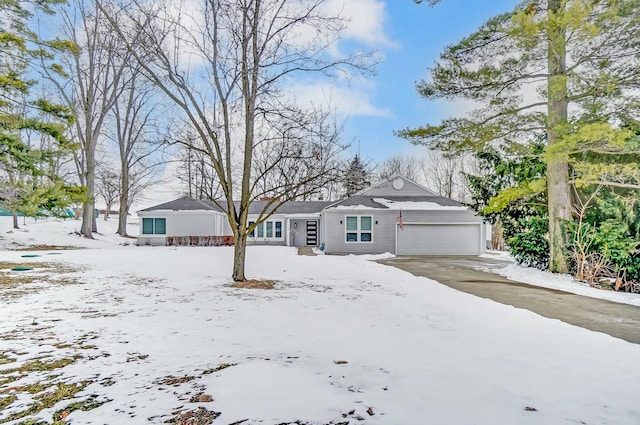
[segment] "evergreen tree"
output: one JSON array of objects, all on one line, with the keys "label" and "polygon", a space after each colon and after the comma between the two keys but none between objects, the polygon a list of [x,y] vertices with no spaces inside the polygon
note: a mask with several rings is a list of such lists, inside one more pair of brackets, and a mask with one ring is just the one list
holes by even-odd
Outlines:
[{"label": "evergreen tree", "polygon": [[496,151],[487,151],[476,154],[479,164],[485,172],[480,176],[466,174],[472,196],[470,207],[486,218],[491,224],[502,226],[504,239],[517,263],[542,269],[547,268],[549,263],[548,242],[546,238],[548,227],[547,201],[545,193],[533,193],[527,196],[512,196],[510,192],[515,191],[520,192],[527,183],[545,176],[545,164],[539,157],[544,148],[542,144],[535,144],[531,154],[510,159],[504,158]]},{"label": "evergreen tree", "polygon": [[73,118],[66,109],[52,104],[44,99],[34,99],[30,94],[35,82],[28,77],[29,67],[33,61],[43,56],[52,57],[53,50],[65,43],[58,41],[49,42],[39,39],[34,32],[29,30],[29,21],[32,17],[32,12],[52,13],[50,7],[60,0],[34,1],[7,0],[0,3],[0,13],[2,25],[0,31],[0,203],[14,212],[14,227],[18,228],[17,213],[21,212],[27,215],[34,215],[42,209],[56,209],[69,201],[70,192],[61,180],[53,174],[52,162],[56,155],[73,147],[64,136],[64,131]]},{"label": "evergreen tree", "polygon": [[[488,147],[500,148],[503,153],[516,154],[522,151],[522,147],[544,136],[547,144],[543,157],[546,165],[546,175],[534,182],[527,182],[527,191],[539,193],[547,192],[549,218],[550,270],[567,272],[568,266],[565,250],[568,240],[564,224],[571,219],[570,184],[577,182],[612,184],[610,167],[582,167],[583,156],[592,153],[620,155],[628,151],[629,130],[618,125],[622,116],[637,116],[639,100],[637,89],[640,85],[640,0],[531,0],[522,3],[511,12],[499,15],[486,22],[480,29],[457,44],[447,47],[431,71],[431,80],[420,83],[417,90],[427,99],[460,99],[478,102],[482,107],[466,117],[447,119],[440,123],[399,132],[412,141],[453,152],[467,150],[481,151]],[[514,195],[526,195],[523,189],[509,192]]]},{"label": "evergreen tree", "polygon": [[344,196],[349,197],[364,189],[371,184],[369,180],[370,175],[365,165],[358,154],[356,154],[349,164],[344,173],[343,181],[344,187]]}]

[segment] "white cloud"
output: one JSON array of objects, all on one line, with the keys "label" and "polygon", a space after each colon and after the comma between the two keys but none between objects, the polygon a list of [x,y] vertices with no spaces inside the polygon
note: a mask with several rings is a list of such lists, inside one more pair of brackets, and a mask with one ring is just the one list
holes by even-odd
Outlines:
[{"label": "white cloud", "polygon": [[343,86],[330,83],[310,83],[308,84],[300,83],[289,87],[288,91],[292,93],[296,103],[301,106],[312,105],[331,108],[335,109],[338,114],[345,117],[362,116],[368,116],[385,117],[391,115],[391,111],[387,108],[380,108],[374,105],[371,93],[373,93],[374,89],[371,84],[364,83],[357,85]]},{"label": "white cloud", "polygon": [[327,6],[329,10],[333,13],[339,14],[349,21],[345,30],[342,35],[342,39],[350,39],[364,43],[370,46],[383,47],[396,45],[390,40],[385,33],[385,22],[386,14],[384,1],[376,0],[329,0]]}]

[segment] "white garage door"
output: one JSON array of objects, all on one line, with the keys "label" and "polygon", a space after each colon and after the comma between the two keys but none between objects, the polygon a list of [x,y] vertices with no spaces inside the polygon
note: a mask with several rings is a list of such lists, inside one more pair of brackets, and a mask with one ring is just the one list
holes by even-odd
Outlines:
[{"label": "white garage door", "polygon": [[397,255],[477,255],[481,254],[481,224],[477,223],[470,224],[405,224],[403,230],[397,229]]}]

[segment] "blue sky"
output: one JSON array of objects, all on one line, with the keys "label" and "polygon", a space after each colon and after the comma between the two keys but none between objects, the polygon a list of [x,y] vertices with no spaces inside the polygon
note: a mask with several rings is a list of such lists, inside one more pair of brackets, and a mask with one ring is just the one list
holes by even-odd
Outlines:
[{"label": "blue sky", "polygon": [[379,40],[387,40],[378,49],[384,56],[384,60],[377,68],[377,75],[368,78],[368,100],[378,113],[372,114],[352,112],[346,122],[343,136],[345,141],[352,141],[352,153],[358,150],[366,158],[379,162],[396,153],[414,153],[417,149],[408,142],[393,135],[393,131],[409,127],[415,127],[428,122],[436,122],[441,118],[454,115],[456,111],[455,105],[449,105],[438,102],[429,102],[420,97],[415,89],[415,83],[428,75],[428,68],[434,63],[445,46],[456,42],[474,31],[489,18],[499,13],[511,10],[517,4],[518,0],[444,0],[434,8],[424,4],[417,5],[411,0],[359,1],[361,8],[369,7],[373,4],[384,7],[383,12],[374,18],[382,20],[381,25],[372,25],[385,33],[377,35]]}]

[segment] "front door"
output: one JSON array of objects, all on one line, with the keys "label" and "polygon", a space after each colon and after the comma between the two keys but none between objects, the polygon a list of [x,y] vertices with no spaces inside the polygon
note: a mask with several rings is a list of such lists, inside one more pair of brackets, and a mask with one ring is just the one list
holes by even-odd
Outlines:
[{"label": "front door", "polygon": [[317,246],[318,228],[318,221],[306,221],[306,246]]}]

